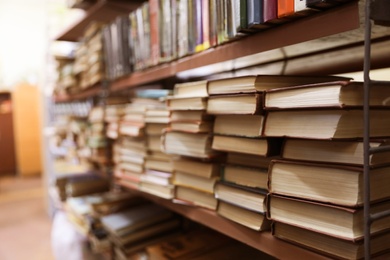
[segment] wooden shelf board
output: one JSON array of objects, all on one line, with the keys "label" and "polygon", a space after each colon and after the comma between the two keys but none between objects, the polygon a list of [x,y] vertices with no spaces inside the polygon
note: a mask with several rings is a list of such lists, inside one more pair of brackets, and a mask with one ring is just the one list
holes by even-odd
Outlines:
[{"label": "wooden shelf board", "polygon": [[[285,24],[251,35],[246,36],[241,39],[234,41],[182,58],[178,60],[163,64],[141,71],[135,72],[128,76],[115,81],[111,87],[111,91],[118,91],[124,89],[154,82],[165,78],[172,77],[182,72],[228,61],[233,61],[240,58],[260,53],[311,40],[355,29],[359,27],[359,11],[358,2],[353,2],[319,14],[304,18]],[[266,57],[266,59],[272,60],[275,57]],[[343,17],[343,22],[340,22],[340,17]],[[261,61],[266,63],[266,60]]]},{"label": "wooden shelf board", "polygon": [[257,249],[278,259],[326,259],[331,259],[297,246],[288,243],[273,237],[269,231],[265,232],[258,232],[219,216],[213,211],[197,207],[189,206],[173,203],[172,201],[161,198],[147,193],[132,189],[121,184],[121,186],[132,192],[152,201],[157,204],[169,209],[185,217],[233,238],[241,242]]},{"label": "wooden shelf board", "polygon": [[127,14],[139,7],[142,3],[142,1],[136,0],[129,1],[119,0],[100,0],[90,8],[88,10],[82,18],[76,21],[54,39],[58,41],[78,41],[82,36],[86,28],[92,21],[96,21],[106,23],[111,22],[116,16]]}]

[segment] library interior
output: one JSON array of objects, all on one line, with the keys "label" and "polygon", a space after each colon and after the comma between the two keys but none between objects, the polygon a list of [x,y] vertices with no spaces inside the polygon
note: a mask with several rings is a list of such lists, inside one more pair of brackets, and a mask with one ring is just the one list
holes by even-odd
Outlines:
[{"label": "library interior", "polygon": [[0,260],[128,260],[353,259],[390,259],[390,0],[24,0],[0,1],[0,208]]}]

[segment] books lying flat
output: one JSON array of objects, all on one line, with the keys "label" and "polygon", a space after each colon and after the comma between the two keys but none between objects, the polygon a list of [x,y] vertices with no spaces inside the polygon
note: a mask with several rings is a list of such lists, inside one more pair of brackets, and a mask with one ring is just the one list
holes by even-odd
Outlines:
[{"label": "books lying flat", "polygon": [[191,188],[196,189],[200,191],[206,192],[211,194],[214,193],[214,186],[219,177],[217,177],[205,178],[194,175],[184,173],[176,171],[173,178],[173,183],[178,186],[182,186]]},{"label": "books lying flat", "polygon": [[[363,110],[301,110],[297,111],[269,111],[265,121],[264,136],[279,137],[285,136],[289,137],[321,139],[344,138],[361,138],[363,135]],[[371,126],[370,131],[371,137],[386,137],[390,135],[390,110],[371,110],[370,115]]]},{"label": "books lying flat", "polygon": [[[294,226],[281,223],[275,222],[272,228],[273,235],[278,238],[315,251],[332,257],[344,259],[364,259],[364,246],[363,241],[352,242],[305,229]],[[387,241],[390,241],[390,231],[383,234],[372,236],[370,240],[371,242],[371,255],[376,255],[389,249],[390,245]]]},{"label": "books lying flat", "polygon": [[214,194],[211,194],[187,187],[181,186],[176,186],[175,189],[175,198],[180,200],[189,202],[194,205],[202,207],[213,210],[216,210],[218,202],[216,198],[215,199]]},{"label": "books lying flat", "polygon": [[224,95],[217,96],[213,96],[208,99],[206,112],[209,114],[248,114],[253,115],[262,113],[263,109],[262,95],[253,93],[253,94]]},{"label": "books lying flat", "polygon": [[[308,108],[316,107],[336,107],[340,108],[349,107],[362,107],[363,105],[364,87],[363,82],[348,82],[343,81],[339,82],[332,82],[316,84],[305,85],[287,88],[282,88],[270,90],[266,92],[264,106],[267,109]],[[390,95],[390,88],[382,85],[373,85],[370,89],[370,107],[388,107],[390,103],[389,99]]]},{"label": "books lying flat", "polygon": [[260,139],[241,137],[227,136],[223,136],[215,135],[213,138],[212,147],[213,149],[222,151],[243,153],[248,154],[263,156],[272,156],[280,154],[281,143],[281,139],[273,139],[267,138],[269,139],[264,138]]},{"label": "books lying flat", "polygon": [[170,110],[205,110],[207,106],[207,102],[206,98],[202,97],[183,98],[177,97],[179,98],[173,97],[168,99],[167,100],[167,104]]},{"label": "books lying flat", "polygon": [[162,123],[147,123],[145,127],[145,131],[147,135],[158,135],[162,134],[164,129],[168,127],[168,124]]},{"label": "books lying flat", "polygon": [[[285,161],[272,161],[269,173],[269,191],[276,194],[329,203],[345,206],[352,207],[362,206],[364,201],[363,193],[363,167],[356,167],[326,164],[316,164]],[[390,167],[382,167],[370,170],[371,193],[370,198],[372,202],[378,201],[390,198]]]},{"label": "books lying flat", "polygon": [[219,200],[217,211],[219,215],[249,228],[259,231],[268,230],[270,229],[270,222],[263,214],[248,210]]},{"label": "books lying flat", "polygon": [[260,115],[218,115],[215,119],[213,132],[214,134],[229,135],[239,136],[254,137],[258,137],[262,135],[264,116]]},{"label": "books lying flat", "polygon": [[169,161],[164,160],[160,159],[149,158],[149,155],[146,159],[145,164],[145,168],[160,171],[171,172],[172,170],[172,163]]},{"label": "books lying flat", "polygon": [[169,154],[174,154],[188,156],[192,157],[207,158],[214,156],[217,153],[211,149],[211,136],[207,134],[196,134],[180,132],[166,132],[163,136],[163,143],[164,151]]},{"label": "books lying flat", "polygon": [[109,232],[114,234],[120,236],[125,234],[145,227],[171,218],[172,217],[172,213],[166,209],[161,207],[154,204],[146,204],[139,206],[133,207],[128,210],[101,217],[101,221],[104,226]]},{"label": "books lying flat", "polygon": [[236,185],[225,183],[220,182],[215,185],[215,196],[218,200],[222,201],[256,212],[261,213],[265,212],[266,190],[253,189]]},{"label": "books lying flat", "polygon": [[249,76],[246,76],[222,79],[215,80],[209,81],[208,88],[209,95],[224,94],[250,93],[262,91],[270,89],[293,86],[314,83],[326,82],[340,80],[348,80],[347,78],[332,76],[291,76],[269,75],[253,75]]},{"label": "books lying flat", "polygon": [[172,122],[179,121],[209,121],[213,119],[213,116],[206,114],[206,112],[202,110],[187,111],[183,111],[177,110],[179,111],[172,111],[171,114],[171,120]]},{"label": "books lying flat", "polygon": [[[363,147],[363,141],[347,140],[343,141],[329,140],[317,140],[295,139],[286,138],[282,151],[282,157],[286,159],[300,160],[317,162],[338,163],[357,165],[363,165],[364,152]],[[369,160],[370,166],[378,166],[385,165],[390,163],[390,152],[383,152],[370,155]],[[390,144],[388,140],[372,140],[370,143],[370,147],[382,147]]]},{"label": "books lying flat", "polygon": [[144,180],[139,183],[139,190],[149,193],[162,198],[168,199],[172,199],[174,195],[174,186],[172,185],[162,185],[150,182],[148,182]]},{"label": "books lying flat", "polygon": [[213,122],[211,121],[194,121],[190,122],[190,121],[185,122],[183,121],[179,122],[178,121],[174,122],[170,122],[170,128],[171,130],[187,132],[192,133],[207,133],[212,131],[213,127]]},{"label": "books lying flat", "polygon": [[[354,209],[343,207],[334,206],[322,203],[317,203],[309,201],[296,199],[275,195],[271,195],[269,201],[268,200],[269,206],[268,213],[271,220],[288,224],[304,228],[336,237],[347,240],[355,241],[363,237],[363,208]],[[373,223],[371,227],[371,234],[378,233],[390,229],[390,217],[386,217]],[[379,213],[389,209],[390,205],[390,201],[386,201],[371,205],[371,214]]]},{"label": "books lying flat", "polygon": [[122,122],[119,127],[119,131],[118,129],[119,134],[123,135],[136,137],[145,135],[144,134],[144,126],[143,124],[129,123],[125,122],[127,123]]},{"label": "books lying flat", "polygon": [[177,171],[205,178],[209,178],[213,177],[218,176],[220,172],[219,173],[220,168],[218,163],[209,162],[205,162],[194,160],[184,158],[180,157],[182,158],[177,158],[172,161],[174,171]]},{"label": "books lying flat", "polygon": [[224,165],[222,172],[222,181],[232,183],[239,185],[255,188],[268,189],[267,182],[268,184],[268,169],[261,168],[245,167],[233,165]]}]

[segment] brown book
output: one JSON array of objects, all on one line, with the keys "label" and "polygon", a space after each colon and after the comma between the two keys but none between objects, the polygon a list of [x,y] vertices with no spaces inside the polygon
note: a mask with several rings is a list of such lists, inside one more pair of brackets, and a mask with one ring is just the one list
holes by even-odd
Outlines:
[{"label": "brown book", "polygon": [[276,159],[281,157],[277,156],[273,156],[269,157],[239,153],[233,152],[229,152],[227,155],[226,163],[241,166],[253,167],[258,168],[268,168],[271,161],[271,160]]},{"label": "brown book", "polygon": [[200,177],[195,175],[188,174],[176,171],[173,178],[173,183],[177,186],[182,186],[187,187],[211,194],[215,193],[214,192],[214,188],[215,184],[219,179],[217,176],[209,178]]},{"label": "brown book", "polygon": [[208,95],[207,86],[207,82],[208,81],[205,80],[201,81],[197,81],[191,82],[179,83],[175,84],[174,89],[174,97],[180,97],[184,98],[184,97],[188,98],[193,97],[207,97]]},{"label": "brown book", "polygon": [[181,200],[182,201],[189,202],[194,205],[197,206],[213,210],[216,210],[218,202],[214,195],[209,193],[200,191],[192,188],[181,186],[176,186],[175,189],[175,199]]},{"label": "brown book", "polygon": [[180,157],[175,159],[172,162],[173,166],[173,170],[205,178],[211,178],[217,176],[219,176],[220,172],[220,166],[218,163],[210,162],[204,162],[199,160],[195,160],[187,158]]},{"label": "brown book", "polygon": [[139,185],[139,190],[149,193],[162,198],[168,199],[172,199],[174,195],[174,186],[172,185],[162,185],[150,182],[145,181],[141,181]]},{"label": "brown book", "polygon": [[[342,259],[364,259],[364,247],[363,240],[352,242],[310,230],[278,222],[275,222],[272,227],[272,232],[275,237],[306,248],[333,258]],[[390,245],[388,242],[390,239],[390,232],[385,232],[387,233],[372,236],[370,240],[371,246],[371,255],[376,256],[390,249]]]},{"label": "brown book", "polygon": [[188,97],[183,98],[179,97],[172,97],[167,99],[167,105],[170,110],[205,110],[207,107],[207,102],[205,97],[194,97],[186,98]]},{"label": "brown book", "polygon": [[[364,192],[363,167],[357,167],[340,165],[312,163],[305,163],[282,160],[276,160],[271,162],[269,173],[269,192],[271,193],[316,201],[350,207],[354,207],[363,206],[364,199],[363,194]],[[387,183],[390,183],[390,167],[383,167],[370,170],[371,193],[370,198],[372,202],[376,202],[390,198],[390,190]]]},{"label": "brown book", "polygon": [[[355,241],[363,238],[363,208],[359,208],[355,209],[327,204],[275,195],[271,195],[268,200],[268,215],[271,220],[288,224],[325,234],[346,240]],[[390,230],[390,217],[386,217],[373,223],[371,227],[371,234],[374,234]],[[390,208],[390,201],[386,201],[371,205],[371,214],[380,213]]]},{"label": "brown book", "polygon": [[215,186],[215,196],[219,201],[223,201],[246,209],[252,211],[260,213],[265,213],[266,209],[266,195],[267,191],[265,190],[258,189],[246,187],[230,183],[222,182],[218,182]]},{"label": "brown book", "polygon": [[[354,110],[328,109],[326,110],[294,110],[288,111],[284,110],[276,111],[269,111],[267,115],[264,130],[264,135],[271,137],[281,137],[285,136],[289,137],[304,138],[322,139],[359,138],[363,138],[363,109]],[[380,109],[371,110],[370,115],[371,126],[370,133],[371,137],[378,138],[390,136],[390,121],[386,119],[390,117],[390,110]]]},{"label": "brown book", "polygon": [[[287,159],[308,161],[315,162],[338,163],[345,164],[358,165],[363,166],[364,154],[363,141],[355,140],[342,140],[338,141],[334,140],[322,140],[296,139],[286,138],[282,150],[282,158]],[[381,166],[390,164],[390,152],[384,152],[382,153],[378,153],[372,154],[369,158],[369,165],[373,167]],[[373,140],[368,144],[374,148],[389,145],[389,140]]]},{"label": "brown book", "polygon": [[176,121],[178,122],[171,122],[170,125],[171,130],[180,131],[191,133],[208,133],[212,131],[213,129],[213,122],[211,121],[189,121],[183,122],[185,121],[180,122]]},{"label": "brown book", "polygon": [[151,53],[151,65],[156,65],[159,63],[160,57],[160,42],[161,40],[159,34],[159,24],[160,20],[159,11],[160,7],[159,0],[151,0],[150,2],[149,0],[150,22],[150,31]]},{"label": "brown book", "polygon": [[223,201],[219,201],[217,211],[219,215],[232,221],[240,224],[254,230],[261,231],[269,230],[271,222],[264,215],[260,213],[245,209],[241,207],[230,204]]},{"label": "brown book", "polygon": [[[315,84],[304,85],[293,87],[275,89],[266,91],[264,105],[265,109],[313,108],[326,107],[344,108],[349,107],[363,107],[364,86],[362,82],[336,81],[338,82],[331,82]],[[388,86],[380,85],[373,85],[370,89],[370,107],[388,107],[390,104],[389,100],[390,94],[390,90]]]},{"label": "brown book", "polygon": [[226,136],[222,136],[216,135],[213,137],[212,148],[216,150],[230,152],[235,152],[249,154],[261,156],[272,156],[279,155],[281,147],[282,139],[276,138],[250,138],[244,137]]},{"label": "brown book", "polygon": [[209,97],[207,104],[207,108],[206,110],[208,114],[218,115],[223,114],[253,115],[263,113],[263,103],[262,98],[263,98],[262,94],[256,93],[251,93],[249,94],[225,95],[213,96]]},{"label": "brown book", "polygon": [[292,76],[270,75],[248,75],[250,76],[245,76],[221,79],[213,80],[209,81],[208,85],[208,89],[209,95],[227,94],[250,93],[259,92],[264,91],[270,89],[294,86],[306,84],[325,82],[340,80],[347,80],[349,79],[344,77],[330,76]]},{"label": "brown book", "polygon": [[213,118],[213,116],[206,114],[206,112],[202,110],[188,111],[182,111],[178,110],[180,111],[172,111],[171,114],[171,122],[176,122],[176,121],[180,122],[195,121],[211,121]]},{"label": "brown book", "polygon": [[260,115],[217,115],[215,119],[213,132],[214,134],[227,135],[241,136],[252,137],[258,137],[262,135],[263,129],[264,116]]},{"label": "brown book", "polygon": [[260,168],[246,167],[227,164],[222,169],[222,181],[248,187],[264,189],[268,189],[268,184],[267,186],[268,178],[268,168]]}]

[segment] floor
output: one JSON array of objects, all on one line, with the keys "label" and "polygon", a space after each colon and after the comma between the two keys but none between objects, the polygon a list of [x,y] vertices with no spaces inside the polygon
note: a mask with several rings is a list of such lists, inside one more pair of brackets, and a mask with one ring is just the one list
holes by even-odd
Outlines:
[{"label": "floor", "polygon": [[51,247],[51,220],[47,211],[45,203],[45,195],[41,178],[34,177],[26,178],[0,177],[0,260],[7,260],[27,259],[32,260],[54,260]]}]

